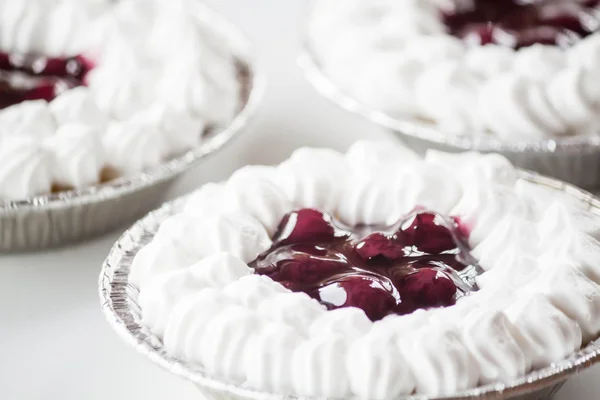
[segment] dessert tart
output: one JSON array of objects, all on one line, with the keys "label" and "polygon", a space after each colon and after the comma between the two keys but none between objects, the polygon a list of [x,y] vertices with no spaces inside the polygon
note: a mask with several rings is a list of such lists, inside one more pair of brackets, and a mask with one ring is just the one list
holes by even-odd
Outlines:
[{"label": "dessert tart", "polygon": [[310,15],[307,37],[307,53],[303,59],[309,77],[320,90],[343,106],[404,134],[419,143],[454,149],[501,152],[518,166],[554,176],[584,187],[600,186],[600,175],[595,173],[599,165],[600,95],[594,83],[600,78],[600,2],[587,0],[497,1],[482,0],[332,1],[314,0]]},{"label": "dessert tart", "polygon": [[310,40],[327,74],[337,83],[372,108],[386,112],[434,121],[440,130],[451,133],[471,135],[492,135],[509,141],[534,140],[591,132],[597,134],[600,120],[600,95],[591,84],[599,78],[600,36],[600,2],[583,0],[566,1],[560,0],[526,1],[454,0],[356,1],[317,1],[310,25]]},{"label": "dessert tart", "polygon": [[329,149],[299,149],[278,167],[252,166],[240,169],[225,182],[207,185],[176,203],[169,213],[142,221],[142,230],[124,236],[108,258],[100,278],[101,294],[110,321],[155,359],[160,358],[175,371],[217,391],[246,394],[242,398],[305,398],[363,398],[386,399],[415,394],[426,396],[466,396],[506,390],[546,378],[557,374],[547,372],[581,350],[590,350],[600,333],[600,216],[590,210],[591,200],[574,188],[579,197],[532,182],[533,177],[516,170],[502,155],[473,153],[453,154],[431,151],[422,159],[405,147],[375,142],[356,142],[344,155]]},{"label": "dessert tart", "polygon": [[57,245],[107,231],[152,209],[178,175],[207,154],[217,150],[243,128],[253,113],[261,93],[259,78],[254,71],[249,43],[236,27],[197,1],[122,0],[118,1],[28,0],[0,3],[0,251],[26,250]]},{"label": "dessert tart", "polygon": [[233,55],[209,39],[210,33],[201,28],[190,1],[178,0],[173,2],[124,0],[118,2],[65,0],[50,2],[43,0],[3,2],[0,6],[0,28],[3,36],[0,42],[0,200],[20,200],[54,191],[82,188],[121,176],[139,173],[200,145],[205,130],[228,125],[239,109],[239,83]]}]

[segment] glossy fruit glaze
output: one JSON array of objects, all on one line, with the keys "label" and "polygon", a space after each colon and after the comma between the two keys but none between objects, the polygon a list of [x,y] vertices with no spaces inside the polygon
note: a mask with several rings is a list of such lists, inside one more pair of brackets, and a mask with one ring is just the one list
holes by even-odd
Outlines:
[{"label": "glossy fruit glaze", "polygon": [[65,58],[51,58],[35,55],[10,54],[0,52],[0,109],[28,100],[37,100],[41,99],[50,101],[62,92],[71,88],[84,84],[84,77],[92,68],[91,62],[80,56]]},{"label": "glossy fruit glaze", "polygon": [[455,0],[455,7],[442,13],[444,22],[451,34],[464,39],[469,43],[483,45],[491,43],[517,48],[527,47],[536,44],[557,45],[563,47],[567,47],[598,30],[600,26],[600,13],[596,10],[600,5],[600,0]]},{"label": "glossy fruit glaze", "polygon": [[460,274],[475,262],[457,228],[456,221],[428,211],[414,211],[391,226],[345,226],[330,216],[315,209],[302,209],[285,215],[273,239],[273,246],[250,264],[258,274],[266,275],[293,291],[304,292],[319,301],[330,309],[353,306],[362,309],[372,321],[378,320],[390,314],[407,314],[416,310],[453,305],[457,298],[474,289]]}]

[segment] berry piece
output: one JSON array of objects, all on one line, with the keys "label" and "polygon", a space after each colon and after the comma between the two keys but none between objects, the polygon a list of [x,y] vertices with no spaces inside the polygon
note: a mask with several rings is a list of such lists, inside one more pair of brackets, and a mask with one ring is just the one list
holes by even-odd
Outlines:
[{"label": "berry piece", "polygon": [[74,86],[66,82],[49,78],[33,78],[23,86],[14,86],[11,82],[0,78],[0,109],[29,100],[43,100],[50,101],[63,91]]},{"label": "berry piece", "polygon": [[286,215],[280,224],[276,234],[274,242],[280,245],[307,243],[331,242],[340,237],[347,236],[347,233],[339,231],[333,224],[330,216],[317,210],[311,209],[303,209],[289,213]]},{"label": "berry piece", "polygon": [[421,212],[415,214],[404,222],[399,233],[400,240],[407,246],[412,246],[416,250],[422,253],[429,254],[440,254],[451,251],[456,251],[457,247],[456,241],[450,229],[449,223],[440,215],[432,212]]},{"label": "berry piece", "polygon": [[392,261],[400,259],[404,256],[404,246],[399,242],[395,236],[386,235],[382,233],[377,232],[370,235],[355,245],[355,249],[357,253],[362,259],[367,260],[379,259],[383,258]]},{"label": "berry piece", "polygon": [[499,30],[495,27],[488,24],[483,24],[471,27],[467,30],[461,35],[468,43],[472,44],[476,44],[482,46],[488,44],[495,43],[498,36]]},{"label": "berry piece", "polygon": [[381,319],[393,311],[397,303],[393,285],[387,280],[373,276],[365,275],[352,275],[337,280],[318,289],[314,297],[323,303],[330,309],[345,307],[356,307],[362,309],[369,318],[374,321]]},{"label": "berry piece", "polygon": [[453,10],[445,12],[443,19],[450,33],[469,42],[482,45],[493,43],[515,48],[520,48],[538,44],[567,46],[593,33],[599,25],[598,17],[594,10],[599,4],[598,0],[588,1],[533,1],[511,0],[496,1],[486,0],[472,0],[464,2],[458,2]]},{"label": "berry piece", "polygon": [[454,304],[457,290],[456,286],[449,276],[442,272],[432,268],[422,268],[413,273],[406,276],[395,284],[400,294],[401,301],[396,310],[399,314],[406,314],[411,313],[418,309],[424,309],[436,307],[446,307]]},{"label": "berry piece", "polygon": [[41,99],[50,101],[63,91],[73,87],[82,85],[85,76],[93,66],[91,62],[81,56],[66,58],[50,58],[38,55],[9,54],[0,52],[0,71],[5,73],[0,75],[0,109],[28,100],[37,100]]},{"label": "berry piece", "polygon": [[0,52],[0,70],[7,71],[20,71],[32,76],[49,76],[57,78],[81,80],[86,73],[93,68],[93,64],[87,59],[82,56],[71,57],[67,58],[53,58],[36,55],[9,54]]},{"label": "berry piece", "polygon": [[350,269],[349,265],[344,258],[332,256],[330,257],[319,257],[309,254],[296,254],[292,257],[276,262],[273,267],[261,269],[257,269],[257,273],[267,275],[277,282],[287,281],[296,283],[300,286],[313,283],[319,283],[333,276],[341,273]]}]

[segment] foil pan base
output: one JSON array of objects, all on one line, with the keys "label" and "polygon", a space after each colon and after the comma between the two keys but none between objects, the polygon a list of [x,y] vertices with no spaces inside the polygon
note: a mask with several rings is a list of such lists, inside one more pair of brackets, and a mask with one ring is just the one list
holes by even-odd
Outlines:
[{"label": "foil pan base", "polygon": [[[103,265],[99,279],[99,291],[101,307],[108,322],[119,336],[138,351],[163,368],[195,384],[207,398],[228,400],[239,399],[268,400],[317,400],[294,396],[286,396],[258,391],[241,384],[220,379],[209,374],[199,365],[189,363],[171,356],[165,349],[160,338],[155,335],[142,322],[142,315],[139,303],[139,290],[129,283],[129,276],[134,258],[141,248],[152,240],[162,221],[181,210],[185,198],[167,203],[140,220],[127,231],[122,236],[113,247]],[[492,384],[470,389],[449,397],[431,397],[420,395],[401,396],[396,400],[496,400],[503,399],[526,400],[538,400],[551,398],[569,377],[595,364],[600,362],[600,338],[565,359],[504,384]],[[560,181],[521,170],[519,176],[527,181],[569,194],[594,214],[600,215],[600,201],[589,193]]]},{"label": "foil pan base", "polygon": [[[549,387],[525,394],[512,397],[503,397],[499,395],[498,399],[517,400],[550,400],[560,389],[567,380],[557,383]],[[201,393],[198,398],[200,400],[206,399],[215,400],[249,400],[254,399],[251,397],[245,397],[231,394],[226,392],[206,388],[196,384]],[[413,399],[418,400],[418,396],[414,396]],[[470,399],[469,397],[464,399]]]},{"label": "foil pan base", "polygon": [[[587,190],[595,190],[600,189],[600,153],[595,147],[588,149],[582,148],[575,150],[555,152],[549,151],[527,152],[496,150],[495,153],[501,154],[511,161],[514,165],[520,168],[537,172],[543,175],[552,177],[572,184]],[[389,130],[396,135],[406,144],[422,155],[426,149],[433,149],[448,152],[462,152],[470,149],[434,142],[422,139],[395,129]]]},{"label": "foil pan base", "polygon": [[17,209],[0,215],[0,252],[15,252],[54,247],[87,239],[108,232],[142,216],[162,202],[166,193],[175,181],[174,178],[153,185],[144,187],[137,191],[133,191],[118,197],[113,197],[103,201],[81,204],[73,204],[67,207],[55,208],[39,207],[24,213]]}]

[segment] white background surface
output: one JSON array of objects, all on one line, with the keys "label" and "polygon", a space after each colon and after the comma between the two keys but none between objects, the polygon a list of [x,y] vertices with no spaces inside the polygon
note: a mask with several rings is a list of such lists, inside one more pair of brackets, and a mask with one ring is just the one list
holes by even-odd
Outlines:
[{"label": "white background surface", "polygon": [[[159,369],[121,341],[105,322],[100,310],[97,292],[97,279],[101,263],[119,233],[115,233],[74,247],[35,254],[0,256],[0,399],[122,400],[129,399],[172,399],[185,400],[202,398],[193,386]],[[237,168],[248,163],[276,163],[287,157],[294,148],[304,145],[325,146],[345,150],[351,142],[359,138],[393,139],[390,135],[351,115],[345,113],[318,96],[304,80],[295,62],[300,43],[298,35],[304,2],[300,0],[212,0],[213,6],[242,27],[254,42],[262,67],[269,75],[269,84],[263,107],[251,130],[184,178],[170,195],[174,196],[205,182],[223,179]],[[595,368],[570,380],[554,399],[560,400],[588,400],[600,398],[600,368]]]}]

